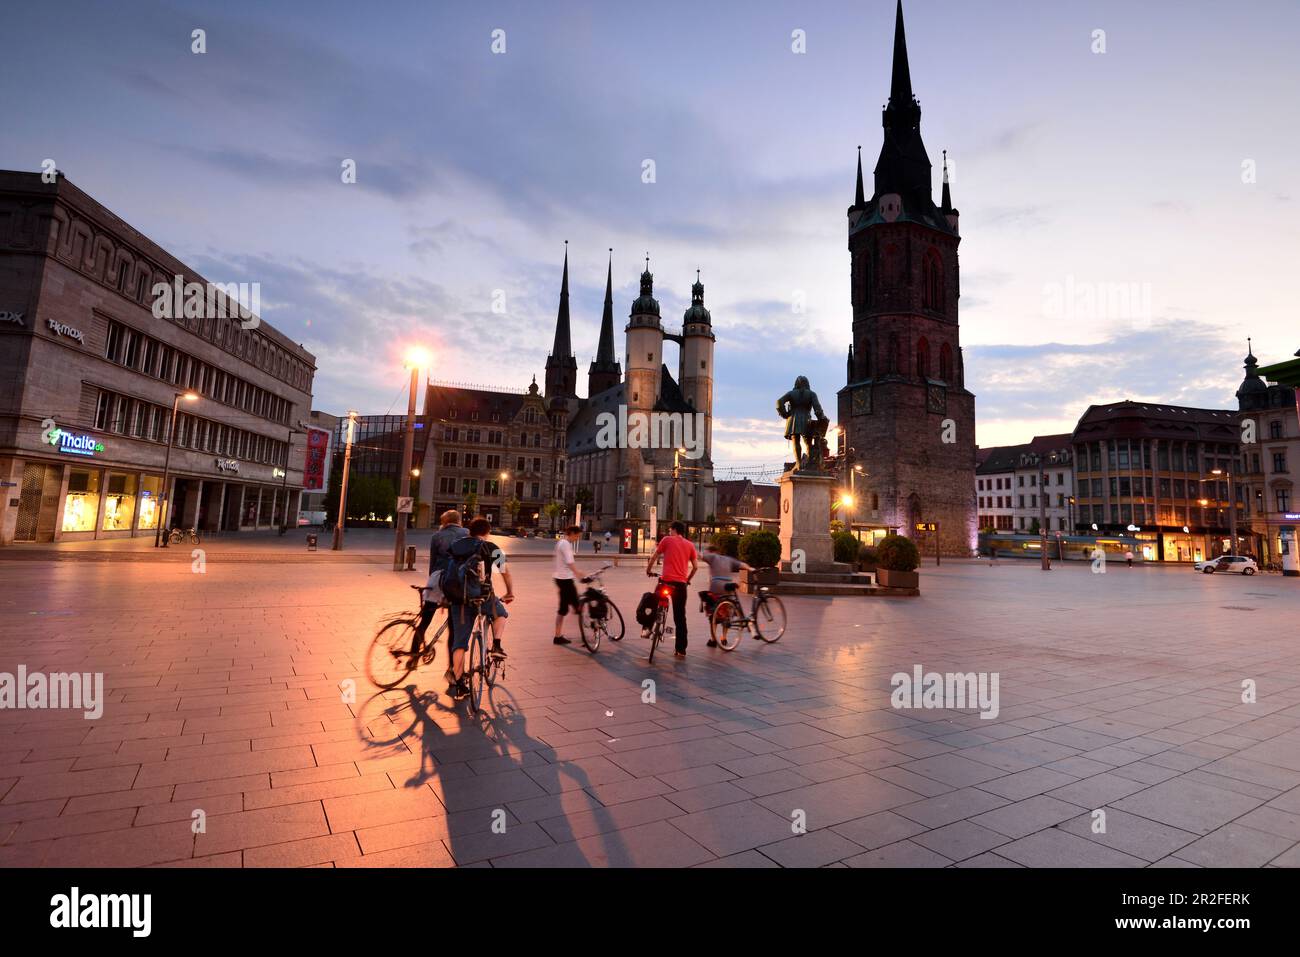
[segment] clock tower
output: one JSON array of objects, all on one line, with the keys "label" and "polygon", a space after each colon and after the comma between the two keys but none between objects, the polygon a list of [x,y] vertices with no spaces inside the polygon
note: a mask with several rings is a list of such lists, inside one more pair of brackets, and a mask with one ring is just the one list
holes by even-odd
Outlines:
[{"label": "clock tower", "polygon": [[[882,113],[883,142],[874,172],[874,191],[866,197],[859,149],[855,200],[848,210],[848,245],[851,261],[852,338],[848,352],[846,385],[838,392],[838,416],[846,438],[865,474],[857,482],[856,520],[893,527],[916,541],[923,554],[934,551],[936,535],[942,554],[970,556],[978,541],[975,483],[974,397],[965,387],[958,319],[959,275],[959,213],[952,205],[945,153],[941,203],[937,207],[932,197],[932,167],[919,131],[921,108],[912,91],[901,0],[896,15],[890,97]],[[933,523],[937,531],[918,531],[916,525]]]}]

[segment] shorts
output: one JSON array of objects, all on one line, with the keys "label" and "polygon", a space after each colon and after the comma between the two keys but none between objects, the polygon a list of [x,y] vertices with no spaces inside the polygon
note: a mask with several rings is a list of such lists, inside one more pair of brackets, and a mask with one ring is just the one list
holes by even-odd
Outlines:
[{"label": "shorts", "polygon": [[559,592],[559,604],[557,610],[557,615],[564,615],[569,609],[576,613],[579,609],[579,597],[574,579],[554,579],[556,585]]},{"label": "shorts", "polygon": [[[448,612],[451,629],[451,650],[466,650],[469,645],[476,616],[476,609],[471,605],[453,605],[448,608]],[[493,597],[483,603],[482,610],[485,623],[489,624],[496,618],[508,618],[509,614],[504,605],[499,599]],[[490,636],[485,634],[485,639]]]}]

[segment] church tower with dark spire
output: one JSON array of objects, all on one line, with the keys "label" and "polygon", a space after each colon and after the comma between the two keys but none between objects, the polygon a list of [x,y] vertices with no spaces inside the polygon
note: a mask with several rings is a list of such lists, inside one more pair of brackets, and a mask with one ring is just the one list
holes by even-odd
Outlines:
[{"label": "church tower with dark spire", "polygon": [[[933,203],[932,166],[920,133],[921,106],[913,91],[901,0],[896,12],[889,100],[882,110],[882,146],[875,166],[873,194],[866,197],[859,153],[854,203],[848,208],[848,247],[851,259],[852,335],[848,351],[846,384],[838,393],[839,422],[868,478],[859,484],[861,521],[891,527],[917,540],[923,552],[934,551],[934,534],[944,555],[970,555],[976,544],[974,397],[965,387],[959,328],[958,212],[953,205],[945,152],[940,206]],[[917,524],[938,523],[938,532],[917,531]]]},{"label": "church tower with dark spire", "polygon": [[576,388],[577,363],[572,351],[569,307],[567,242],[566,240],[561,290],[552,350],[547,359],[545,367],[544,394],[550,407],[563,406],[570,415],[577,407]]},{"label": "church tower with dark spire", "polygon": [[622,377],[621,365],[617,360],[615,349],[612,288],[612,249],[610,249],[610,260],[607,270],[607,283],[596,357],[589,367],[588,380],[588,398],[593,397],[620,384]]}]

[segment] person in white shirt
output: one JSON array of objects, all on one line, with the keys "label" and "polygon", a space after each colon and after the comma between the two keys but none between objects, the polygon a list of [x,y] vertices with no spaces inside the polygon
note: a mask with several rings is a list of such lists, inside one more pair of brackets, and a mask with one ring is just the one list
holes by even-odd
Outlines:
[{"label": "person in white shirt", "polygon": [[553,643],[558,645],[571,644],[570,640],[563,636],[563,624],[567,613],[571,611],[576,615],[579,610],[579,597],[576,585],[576,581],[585,577],[576,566],[574,547],[582,533],[579,526],[574,525],[566,528],[556,545],[553,554],[553,575],[559,598]]}]

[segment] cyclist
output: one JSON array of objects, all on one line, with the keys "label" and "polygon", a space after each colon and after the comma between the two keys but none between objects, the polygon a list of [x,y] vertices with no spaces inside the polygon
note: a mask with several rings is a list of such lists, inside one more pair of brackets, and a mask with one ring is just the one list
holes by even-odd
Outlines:
[{"label": "cyclist", "polygon": [[555,623],[553,643],[557,645],[571,644],[570,640],[563,636],[563,625],[566,615],[570,610],[576,615],[579,611],[579,597],[576,586],[576,581],[585,577],[577,567],[574,552],[574,545],[578,542],[581,532],[580,526],[573,525],[566,528],[557,542],[553,552],[553,579],[557,588],[559,601]]},{"label": "cyclist", "polygon": [[440,517],[440,529],[431,537],[430,550],[429,576],[426,586],[420,619],[412,639],[411,656],[416,655],[422,646],[424,636],[438,607],[442,604],[443,598],[440,584],[441,576],[449,555],[451,545],[456,541],[467,536],[470,532],[461,525],[462,517],[460,511],[452,509],[442,513]]},{"label": "cyclist", "polygon": [[[507,657],[501,643],[508,615],[505,605],[514,601],[512,577],[507,567],[501,549],[487,538],[491,531],[491,524],[486,518],[475,518],[468,528],[469,543],[463,537],[450,549],[449,562],[463,562],[481,559],[484,601],[481,607],[484,619],[490,623],[492,634],[491,653],[502,658]],[[451,684],[448,690],[454,699],[464,699],[470,692],[465,673],[465,658],[471,637],[476,616],[474,609],[467,604],[452,604],[449,609],[452,638],[451,647]],[[493,593],[492,576],[494,568],[499,570],[507,591],[499,598]]]},{"label": "cyclist", "polygon": [[[727,594],[727,585],[736,583],[736,573],[742,571],[751,571],[752,567],[736,558],[731,557],[717,550],[713,544],[709,543],[704,546],[702,560],[710,569],[709,591],[701,593],[707,615],[711,613],[716,601]],[[706,647],[717,647],[717,641],[711,636]]]},{"label": "cyclist", "polygon": [[655,577],[654,567],[658,560],[663,556],[663,573],[659,576],[662,582],[671,587],[676,640],[675,657],[684,659],[687,646],[687,628],[686,609],[687,591],[689,583],[699,567],[698,555],[694,546],[686,536],[687,529],[682,521],[673,521],[670,526],[669,534],[660,540],[648,562],[646,572],[649,577]]}]

